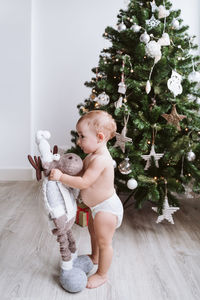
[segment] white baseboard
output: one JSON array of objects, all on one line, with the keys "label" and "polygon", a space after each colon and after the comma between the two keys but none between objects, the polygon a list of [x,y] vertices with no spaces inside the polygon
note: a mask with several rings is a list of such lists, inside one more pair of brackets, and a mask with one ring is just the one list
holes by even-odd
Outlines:
[{"label": "white baseboard", "polygon": [[34,180],[35,178],[32,169],[0,169],[0,181],[27,181]]}]

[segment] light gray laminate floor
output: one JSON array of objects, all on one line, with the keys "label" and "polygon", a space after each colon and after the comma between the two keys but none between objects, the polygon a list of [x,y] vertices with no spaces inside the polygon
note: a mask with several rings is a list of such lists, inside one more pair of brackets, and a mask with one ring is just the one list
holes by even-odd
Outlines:
[{"label": "light gray laminate floor", "polygon": [[[113,240],[114,254],[113,261],[109,273],[109,281],[101,287],[91,290],[87,289],[77,294],[66,293],[59,285],[58,281],[59,269],[59,250],[55,237],[51,235],[42,203],[41,185],[36,182],[1,182],[0,187],[0,300],[8,299],[61,300],[67,299],[82,300],[162,300],[166,299],[175,300],[187,300],[200,299],[200,201],[188,199],[181,201],[182,207],[174,216],[175,226],[165,221],[161,224],[155,224],[156,214],[148,203],[141,212],[131,208],[125,214],[122,226],[117,230]],[[75,224],[73,228],[80,254],[85,254],[90,252],[89,236],[86,228],[82,228]]]}]

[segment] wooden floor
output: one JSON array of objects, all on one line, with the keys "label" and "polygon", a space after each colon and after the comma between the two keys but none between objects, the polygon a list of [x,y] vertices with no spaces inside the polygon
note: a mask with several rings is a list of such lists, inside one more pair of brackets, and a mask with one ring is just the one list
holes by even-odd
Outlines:
[{"label": "wooden floor", "polygon": [[[61,300],[67,299],[80,300],[162,300],[166,299],[175,300],[187,300],[200,299],[200,200],[185,199],[181,201],[182,207],[174,216],[175,226],[166,221],[160,224],[156,224],[156,213],[152,211],[149,204],[141,211],[137,211],[133,208],[126,212],[122,226],[117,230],[113,240],[114,254],[113,261],[109,273],[109,281],[104,285],[96,289],[87,289],[77,294],[69,294],[60,287],[58,282],[59,266],[59,251],[55,237],[51,235],[47,220],[42,203],[41,185],[35,182],[1,182],[0,187],[0,300],[8,299]],[[86,229],[74,224],[73,228],[80,254],[90,253],[89,235]]]}]

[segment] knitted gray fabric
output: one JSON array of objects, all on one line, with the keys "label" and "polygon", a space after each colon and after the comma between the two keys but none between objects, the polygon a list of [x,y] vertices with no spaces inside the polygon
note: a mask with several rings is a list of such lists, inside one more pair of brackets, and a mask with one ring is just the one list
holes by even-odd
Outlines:
[{"label": "knitted gray fabric", "polygon": [[60,281],[62,288],[69,292],[74,293],[82,291],[86,286],[87,284],[87,277],[85,273],[81,269],[75,268],[70,269],[72,270],[65,270],[61,269],[60,277]]},{"label": "knitted gray fabric", "polygon": [[93,265],[94,267],[92,260],[88,257],[90,256],[84,255],[80,255],[82,256],[79,256],[73,260],[73,267],[79,268],[85,272],[86,274],[90,272],[93,268]]}]

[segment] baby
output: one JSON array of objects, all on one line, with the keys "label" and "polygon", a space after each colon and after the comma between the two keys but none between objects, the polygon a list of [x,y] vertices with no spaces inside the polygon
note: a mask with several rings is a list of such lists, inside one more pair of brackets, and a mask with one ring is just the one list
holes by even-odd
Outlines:
[{"label": "baby", "polygon": [[123,218],[123,207],[121,201],[117,195],[114,188],[114,170],[112,158],[107,148],[107,141],[113,138],[116,132],[116,124],[111,115],[104,111],[98,110],[93,110],[81,117],[77,123],[76,127],[79,137],[77,143],[86,154],[88,154],[84,160],[84,165],[82,173],[78,176],[72,176],[64,174],[57,169],[52,169],[50,176],[50,180],[56,180],[75,188],[80,189],[81,197],[83,202],[90,207],[90,212],[88,225],[91,241],[92,254],[90,256],[94,264],[98,264],[97,272],[88,278],[87,288],[95,288],[106,282],[107,278],[107,273],[111,263],[113,254],[112,243],[112,239],[116,228],[120,226]]}]

